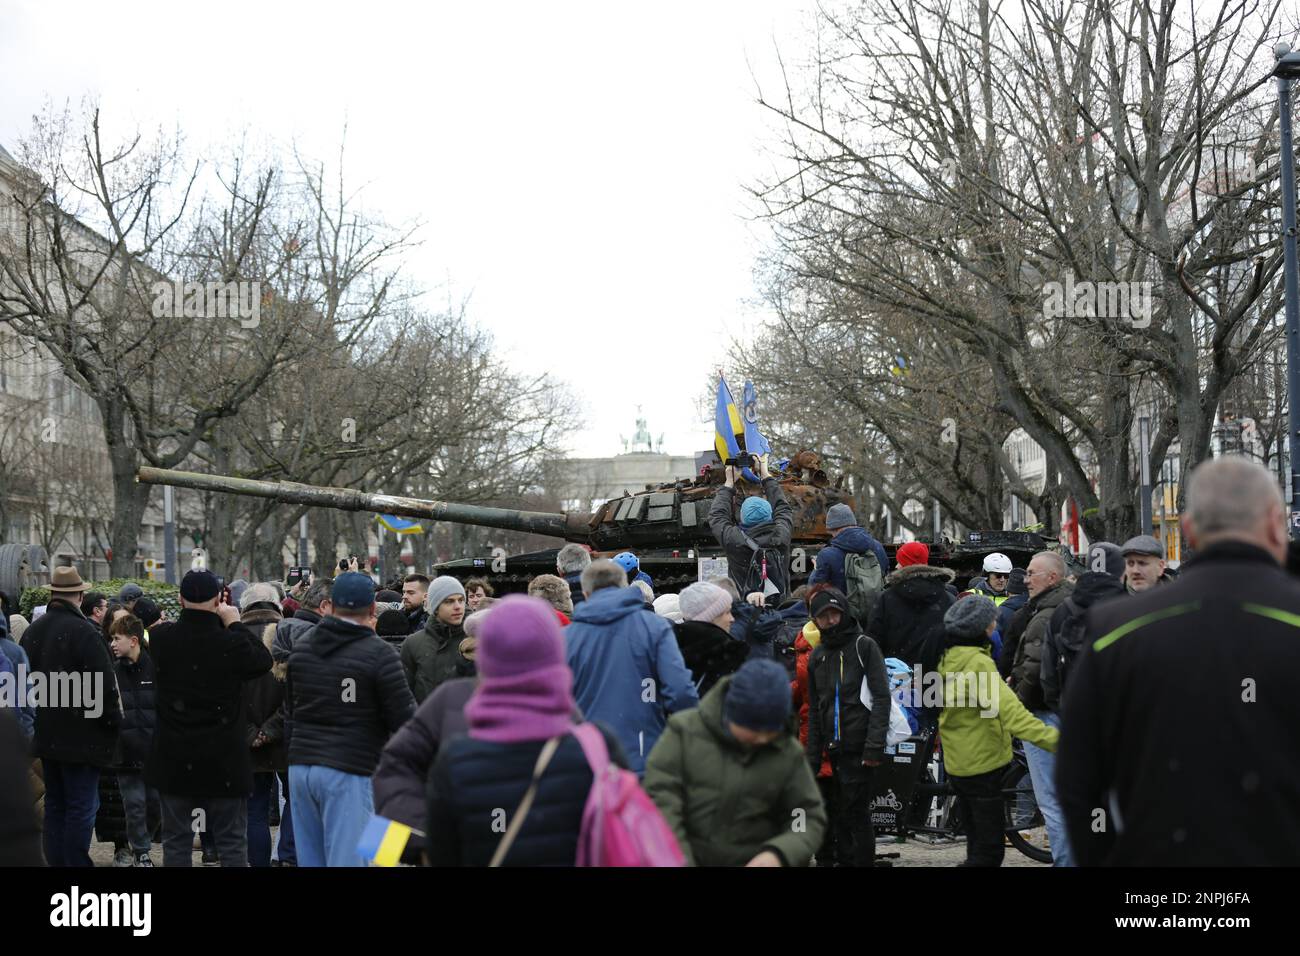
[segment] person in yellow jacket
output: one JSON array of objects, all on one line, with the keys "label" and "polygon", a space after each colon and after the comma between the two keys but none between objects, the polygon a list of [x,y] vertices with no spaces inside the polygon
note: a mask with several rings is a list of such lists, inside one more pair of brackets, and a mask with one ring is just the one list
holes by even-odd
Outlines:
[{"label": "person in yellow jacket", "polygon": [[944,690],[944,704],[938,720],[945,767],[955,791],[967,831],[967,856],[963,866],[1000,866],[1003,858],[1004,809],[1001,782],[1012,759],[1012,737],[1021,738],[1054,753],[1059,733],[1032,715],[1000,676],[990,653],[989,637],[995,628],[996,609],[992,600],[973,593],[956,601],[945,614],[946,648],[938,667]]}]

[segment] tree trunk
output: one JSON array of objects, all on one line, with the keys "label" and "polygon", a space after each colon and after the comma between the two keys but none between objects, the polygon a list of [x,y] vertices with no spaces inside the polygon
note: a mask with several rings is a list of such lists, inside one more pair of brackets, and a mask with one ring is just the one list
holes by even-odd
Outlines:
[{"label": "tree trunk", "polygon": [[109,401],[100,403],[105,425],[105,434],[112,470],[114,510],[110,534],[110,546],[113,553],[109,571],[112,577],[133,577],[135,573],[135,560],[141,523],[153,486],[137,483],[136,474],[139,458],[137,451],[126,438],[124,409],[117,402]]}]

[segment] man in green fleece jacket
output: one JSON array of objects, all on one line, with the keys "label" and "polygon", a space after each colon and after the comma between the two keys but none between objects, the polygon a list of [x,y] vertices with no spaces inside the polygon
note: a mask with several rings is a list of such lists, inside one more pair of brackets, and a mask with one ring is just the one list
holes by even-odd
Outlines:
[{"label": "man in green fleece jacket", "polygon": [[953,604],[944,615],[947,648],[938,665],[944,688],[944,705],[939,718],[944,764],[958,799],[963,819],[967,821],[967,857],[964,866],[1000,866],[1003,858],[1004,811],[1001,782],[1012,759],[1012,737],[1017,737],[1054,753],[1059,732],[1033,716],[1001,678],[991,656],[990,637],[996,625],[996,609],[991,600],[979,595],[969,594]]},{"label": "man in green fleece jacket", "polygon": [[705,696],[698,708],[674,714],[648,758],[643,786],[668,821],[689,864],[704,866],[806,866],[821,844],[827,821],[820,793],[798,739],[790,727],[791,699],[788,672],[773,660],[753,659],[722,680]]}]

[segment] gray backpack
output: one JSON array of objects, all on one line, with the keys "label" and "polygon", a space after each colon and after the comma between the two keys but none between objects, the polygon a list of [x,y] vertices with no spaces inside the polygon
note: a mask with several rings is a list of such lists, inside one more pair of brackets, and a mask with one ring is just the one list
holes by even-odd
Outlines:
[{"label": "gray backpack", "polygon": [[870,613],[883,589],[883,575],[875,552],[868,551],[862,554],[846,552],[844,562],[844,572],[848,604],[859,625],[865,629]]}]

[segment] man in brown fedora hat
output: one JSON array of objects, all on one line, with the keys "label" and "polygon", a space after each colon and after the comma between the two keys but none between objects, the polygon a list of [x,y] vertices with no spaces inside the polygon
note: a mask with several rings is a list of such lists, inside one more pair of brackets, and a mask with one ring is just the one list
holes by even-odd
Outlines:
[{"label": "man in brown fedora hat", "polygon": [[82,593],[90,589],[74,567],[57,566],[50,581],[50,598],[46,613],[26,630],[21,644],[29,656],[34,691],[39,694],[35,708],[34,754],[42,760],[46,787],[44,837],[45,855],[49,866],[92,866],[88,851],[99,801],[98,784],[101,768],[111,765],[121,718],[121,709],[113,666],[99,630],[84,617],[80,609]]}]

